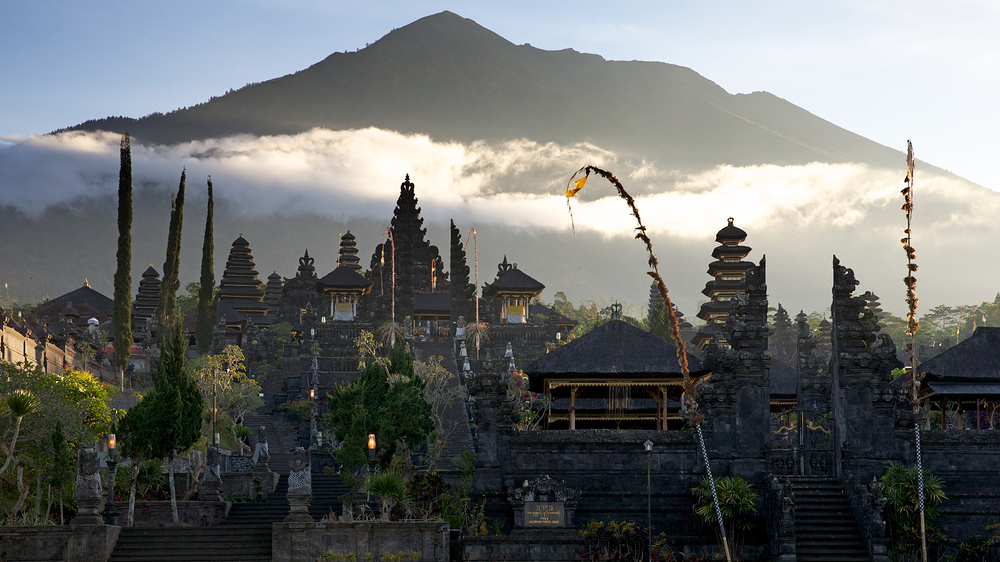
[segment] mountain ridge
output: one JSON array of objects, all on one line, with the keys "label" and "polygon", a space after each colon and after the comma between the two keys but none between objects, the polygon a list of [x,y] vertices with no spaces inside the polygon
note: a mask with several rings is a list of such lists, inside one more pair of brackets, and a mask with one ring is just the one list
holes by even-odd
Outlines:
[{"label": "mountain ridge", "polygon": [[437,141],[496,142],[519,139],[570,144],[586,141],[626,157],[662,163],[682,171],[702,170],[721,165],[799,165],[818,161],[831,163],[854,162],[879,167],[899,167],[901,153],[839,127],[771,93],[732,94],[690,68],[654,61],[609,61],[600,56],[567,49],[550,51],[513,43],[473,21],[449,12],[440,12],[390,32],[362,50],[332,54],[303,70],[245,87],[191,107],[140,118],[109,118],[88,121],[62,130],[107,131],[121,133],[127,129],[139,143],[172,144],[241,134],[262,135],[298,134],[316,127],[340,130],[374,127],[410,134],[426,134]]}]

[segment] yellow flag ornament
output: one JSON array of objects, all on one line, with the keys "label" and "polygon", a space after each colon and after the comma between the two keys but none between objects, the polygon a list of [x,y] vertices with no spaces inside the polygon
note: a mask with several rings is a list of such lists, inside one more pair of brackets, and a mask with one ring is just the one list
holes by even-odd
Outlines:
[{"label": "yellow flag ornament", "polygon": [[569,212],[571,220],[571,227],[575,233],[575,224],[573,219],[572,210],[570,203],[570,198],[574,197],[584,186],[589,176],[589,170],[587,165],[576,172],[571,178],[567,186],[566,192],[567,204],[567,208]]},{"label": "yellow flag ornament", "polygon": [[582,168],[574,174],[567,186],[566,195],[567,199],[573,197],[584,187],[589,176],[586,167]]}]

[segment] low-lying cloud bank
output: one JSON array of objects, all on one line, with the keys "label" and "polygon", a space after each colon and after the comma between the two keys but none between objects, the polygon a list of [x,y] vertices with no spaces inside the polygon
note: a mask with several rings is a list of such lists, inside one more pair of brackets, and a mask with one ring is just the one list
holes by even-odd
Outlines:
[{"label": "low-lying cloud bank", "polygon": [[[410,174],[426,219],[436,223],[459,217],[466,226],[488,224],[565,231],[571,227],[563,192],[570,175],[582,165],[593,164],[614,171],[634,195],[658,248],[668,251],[671,238],[704,245],[707,266],[715,234],[730,216],[751,235],[748,241],[758,252],[777,255],[792,267],[810,270],[794,274],[828,286],[829,251],[842,247],[857,254],[851,267],[878,269],[886,284],[903,274],[902,265],[885,263],[888,255],[900,257],[902,162],[899,170],[876,170],[862,165],[815,163],[803,166],[721,166],[699,173],[682,173],[652,159],[633,162],[587,142],[568,146],[522,139],[501,144],[437,142],[427,137],[369,128],[351,131],[316,130],[292,136],[253,137],[240,136],[168,146],[132,145],[134,185],[176,188],[181,169],[187,168],[189,189],[203,189],[205,178],[211,174],[218,197],[246,216],[306,213],[332,217],[389,219],[404,175]],[[71,204],[76,199],[115,195],[117,188],[119,135],[75,132],[19,139],[15,146],[0,149],[0,205],[12,206],[34,217],[53,204]],[[969,262],[981,259],[977,245],[996,238],[1000,195],[955,177],[921,176],[918,169],[915,226],[918,260],[929,281],[964,291],[944,303],[975,302],[990,288],[980,272],[977,281],[951,279],[961,271],[933,273],[935,256],[947,256],[949,265],[960,257]],[[576,230],[598,232],[606,239],[631,237],[634,221],[609,184],[595,177],[572,203]],[[804,261],[811,252],[822,258],[815,267],[795,264],[795,249]],[[690,273],[695,287],[708,280],[702,270]],[[434,240],[444,248],[448,240]]]}]

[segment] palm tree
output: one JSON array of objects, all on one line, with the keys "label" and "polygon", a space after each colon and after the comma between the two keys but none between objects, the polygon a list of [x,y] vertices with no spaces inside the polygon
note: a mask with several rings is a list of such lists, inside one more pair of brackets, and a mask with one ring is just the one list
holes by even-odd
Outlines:
[{"label": "palm tree", "polygon": [[2,475],[8,468],[13,457],[16,443],[19,434],[21,423],[23,418],[37,410],[39,406],[39,400],[33,393],[25,389],[16,389],[7,395],[3,403],[6,409],[15,419],[15,424],[14,431],[6,460],[0,471]]},{"label": "palm tree", "polygon": [[403,474],[397,471],[390,470],[377,473],[369,477],[365,483],[365,488],[369,491],[379,496],[382,500],[381,519],[388,522],[391,508],[398,502],[402,502],[405,494],[405,480]]}]

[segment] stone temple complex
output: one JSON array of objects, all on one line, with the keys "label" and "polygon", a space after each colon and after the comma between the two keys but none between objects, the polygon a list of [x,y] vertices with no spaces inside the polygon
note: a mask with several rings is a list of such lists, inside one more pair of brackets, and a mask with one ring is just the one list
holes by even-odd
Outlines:
[{"label": "stone temple complex", "polygon": [[[257,434],[254,453],[212,451],[208,500],[186,504],[192,529],[162,527],[162,522],[120,530],[110,560],[188,559],[171,549],[186,547],[244,560],[315,560],[330,548],[413,549],[421,560],[525,560],[560,561],[591,559],[577,530],[592,522],[630,521],[663,533],[670,549],[690,555],[722,556],[715,528],[692,515],[693,490],[706,476],[744,478],[758,498],[740,538],[740,556],[747,560],[890,560],[885,496],[873,483],[892,461],[911,466],[918,459],[914,428],[921,428],[921,464],[944,479],[947,497],[935,527],[959,542],[1000,523],[1000,485],[996,476],[1000,421],[1000,328],[987,328],[919,367],[915,412],[895,342],[880,330],[874,294],[857,294],[858,278],[833,256],[830,291],[830,317],[814,328],[804,313],[784,320],[788,350],[779,362],[771,356],[776,327],[769,312],[767,259],[748,260],[747,234],[730,218],[717,234],[697,330],[678,312],[681,341],[667,341],[626,321],[618,304],[603,324],[567,342],[577,323],[537,300],[555,282],[545,271],[522,271],[506,254],[492,279],[478,288],[471,278],[469,242],[452,220],[448,262],[427,238],[414,183],[406,175],[384,238],[364,241],[348,231],[341,237],[337,264],[317,264],[306,248],[293,249],[298,269],[261,277],[252,252],[252,236],[234,239],[220,282],[212,354],[232,344],[243,349],[249,372],[261,378],[266,406],[246,422]],[[456,398],[442,409],[437,429],[451,431],[437,470],[445,481],[464,486],[493,534],[451,531],[442,523],[335,521],[358,506],[379,506],[364,494],[351,494],[337,474],[336,441],[321,423],[330,408],[323,398],[359,376],[357,338],[363,332],[397,335],[418,361],[440,356]],[[96,343],[109,325],[109,299],[85,286],[23,317],[2,310],[0,356],[7,362],[27,360],[49,372],[80,361],[81,342]],[[136,285],[132,324],[138,371],[147,370],[156,357],[154,312],[159,301],[160,274],[150,265]],[[219,508],[238,483],[267,488],[268,499]],[[418,470],[430,455],[427,444],[412,450],[410,470]],[[650,325],[660,304],[658,292],[650,291]],[[690,403],[693,398],[704,420],[692,426]],[[306,405],[306,416],[293,415],[288,405]],[[109,348],[102,347],[92,362],[108,361]],[[695,395],[685,395],[685,376],[694,381]],[[116,374],[97,369],[110,383]]]}]

